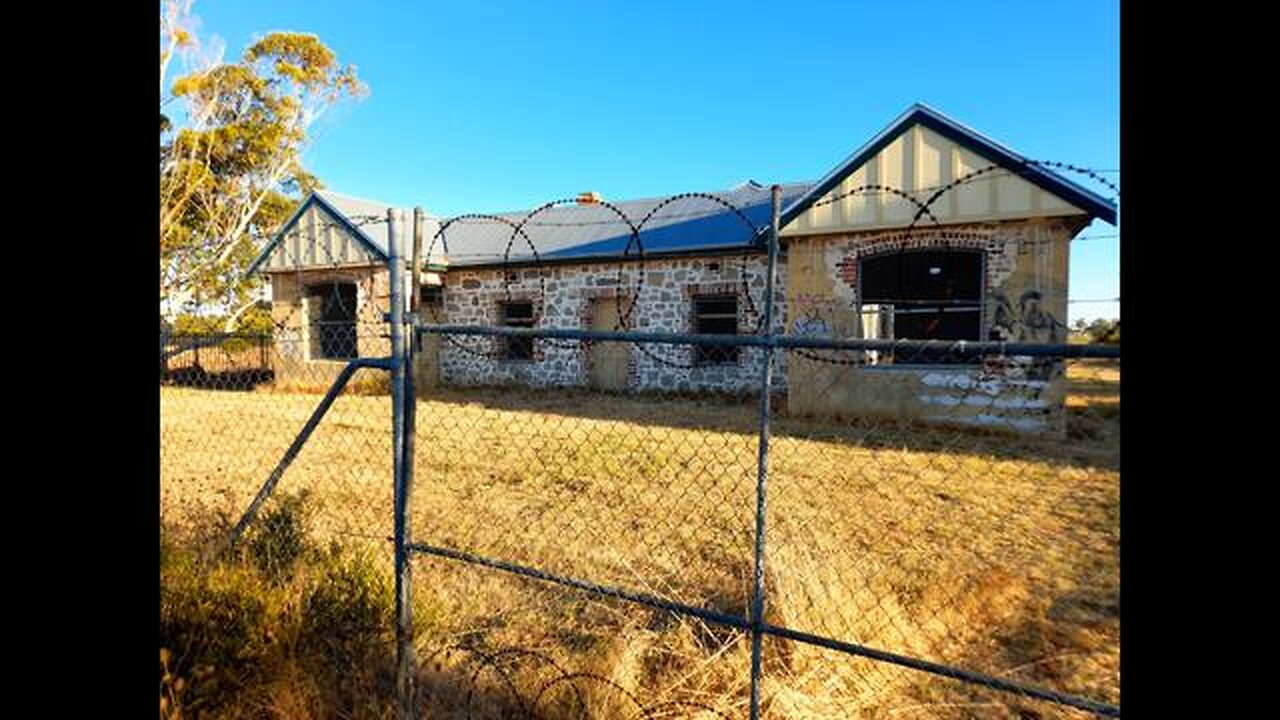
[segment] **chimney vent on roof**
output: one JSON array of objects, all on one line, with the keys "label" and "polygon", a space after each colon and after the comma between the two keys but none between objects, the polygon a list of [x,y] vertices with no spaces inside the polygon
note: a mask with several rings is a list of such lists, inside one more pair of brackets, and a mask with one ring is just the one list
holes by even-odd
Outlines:
[{"label": "chimney vent on roof", "polygon": [[581,205],[597,204],[601,202],[602,199],[599,193],[594,191],[586,191],[580,193],[577,197],[577,203]]}]

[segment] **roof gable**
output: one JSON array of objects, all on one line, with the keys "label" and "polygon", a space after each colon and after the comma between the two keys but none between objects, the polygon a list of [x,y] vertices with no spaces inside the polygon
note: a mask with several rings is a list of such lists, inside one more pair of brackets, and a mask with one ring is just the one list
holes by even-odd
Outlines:
[{"label": "roof gable", "polygon": [[[304,200],[250,264],[248,273],[287,267],[292,268],[314,265],[330,265],[336,262],[387,262],[386,222],[369,222],[369,216],[385,215],[386,205],[377,213],[377,205],[371,201],[355,201],[363,205],[353,205],[342,200],[354,200],[337,194],[314,191]],[[302,226],[304,220],[316,213],[324,215],[344,237],[338,249],[328,249],[321,253],[331,256],[308,262],[307,257],[315,258],[318,251],[303,249],[302,243],[309,243],[313,249],[324,235],[323,231],[312,234],[311,228]],[[298,238],[300,245],[295,249],[283,244],[287,238]],[[336,205],[346,206],[341,210]]]},{"label": "roof gable", "polygon": [[[1032,189],[1047,194],[1048,199],[1039,214],[1079,212],[1115,224],[1117,208],[1113,202],[1035,163],[995,141],[922,104],[916,104],[815,184],[810,191],[782,210],[781,226],[794,234],[815,223],[810,211],[830,208],[834,203],[821,203],[824,198],[838,196],[863,185],[884,185],[903,191],[904,197],[891,198],[898,205],[888,218],[877,214],[883,225],[908,224],[915,218],[930,221],[930,214],[941,216],[952,201],[945,196],[973,193],[975,182],[954,183],[968,176],[976,180],[992,166],[1009,171],[1001,177],[988,176],[993,184],[1002,183],[1014,193],[1025,195]],[[932,184],[915,176],[916,156],[900,157],[907,153],[916,153],[915,144],[902,150],[900,140],[917,133],[936,139],[932,144],[924,143],[924,151],[950,145],[958,149],[954,163],[935,174],[940,182]],[[896,164],[906,162],[905,172],[879,175],[877,161],[882,154],[891,154]],[[865,200],[852,197],[839,211],[849,212]],[[1023,204],[1035,208],[1046,195],[1037,195],[1036,199]],[[1000,214],[993,201],[990,214]],[[965,221],[962,212],[953,221]],[[821,226],[824,220],[816,219],[816,225]]]}]

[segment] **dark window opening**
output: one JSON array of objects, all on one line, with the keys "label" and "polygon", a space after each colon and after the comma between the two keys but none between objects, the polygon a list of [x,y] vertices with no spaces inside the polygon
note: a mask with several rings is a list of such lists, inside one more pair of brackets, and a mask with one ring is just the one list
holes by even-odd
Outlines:
[{"label": "dark window opening", "polygon": [[[711,295],[694,297],[695,332],[699,334],[727,334],[734,335],[738,333],[737,300],[736,295]],[[700,365],[731,363],[738,361],[739,346],[721,346],[699,345],[695,347],[695,363]]]},{"label": "dark window opening", "polygon": [[444,323],[444,287],[439,285],[422,285],[420,288],[418,316],[427,322]]},{"label": "dark window opening", "polygon": [[[528,301],[506,302],[501,305],[502,323],[505,327],[526,328],[534,328],[533,304]],[[507,337],[505,344],[505,358],[511,360],[532,360],[534,356],[533,349],[533,338]]]},{"label": "dark window opening", "polygon": [[[982,253],[976,251],[954,250],[932,250],[928,251],[909,251],[867,258],[860,261],[861,298],[866,336],[887,339],[955,341],[960,340],[981,340]],[[971,364],[975,359],[955,356],[945,346],[935,350],[901,351],[884,359],[901,364]]]},{"label": "dark window opening", "polygon": [[307,292],[313,312],[311,323],[313,334],[313,356],[323,359],[349,359],[358,357],[358,341],[356,328],[357,310],[357,292],[355,283],[336,282],[307,287]]},{"label": "dark window opening", "polygon": [[438,306],[443,305],[443,293],[444,287],[440,285],[422,285],[420,292],[420,300],[423,305],[433,306]]}]

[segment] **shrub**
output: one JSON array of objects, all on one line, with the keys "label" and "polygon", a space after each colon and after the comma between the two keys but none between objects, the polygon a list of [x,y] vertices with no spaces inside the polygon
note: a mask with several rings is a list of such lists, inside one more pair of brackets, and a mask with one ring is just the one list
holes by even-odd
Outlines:
[{"label": "shrub", "polygon": [[368,716],[367,706],[389,707],[394,694],[392,663],[395,653],[391,642],[394,612],[394,599],[389,581],[378,573],[372,562],[363,555],[339,551],[327,555],[319,561],[323,565],[304,592],[298,619],[297,651],[304,664],[323,690],[325,704],[343,715]]},{"label": "shrub", "polygon": [[269,580],[277,583],[291,578],[298,562],[310,548],[307,526],[310,517],[309,494],[304,491],[297,494],[281,494],[274,500],[274,504],[258,518],[251,529],[247,547],[250,558],[261,573]]},{"label": "shrub", "polygon": [[303,597],[300,614],[299,647],[304,654],[320,656],[329,667],[339,672],[362,664],[379,651],[387,650],[386,643],[394,615],[394,599],[388,582],[378,573],[371,560],[361,554],[334,548],[320,561],[322,566]]},{"label": "shrub", "polygon": [[178,553],[171,549],[161,575],[160,646],[170,654],[163,657],[162,679],[172,715],[180,714],[179,700],[188,711],[197,708],[214,711],[234,697],[234,689],[242,686],[261,670],[270,651],[276,615],[254,569],[221,562],[210,567],[198,562],[179,561]]},{"label": "shrub", "polygon": [[[379,717],[394,704],[392,627],[395,608],[391,578],[380,573],[372,558],[334,543],[326,548],[316,547],[305,531],[307,512],[306,495],[282,496],[251,527],[249,536],[232,552],[213,556],[196,536],[161,527],[160,690],[161,718],[222,717],[262,717],[268,707],[274,716]],[[221,517],[206,522],[212,528],[223,524]]]}]

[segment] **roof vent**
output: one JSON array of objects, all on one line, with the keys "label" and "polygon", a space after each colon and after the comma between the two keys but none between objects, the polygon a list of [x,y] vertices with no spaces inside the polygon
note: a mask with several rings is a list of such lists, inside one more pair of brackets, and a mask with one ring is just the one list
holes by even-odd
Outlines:
[{"label": "roof vent", "polygon": [[582,205],[599,204],[602,200],[602,198],[598,192],[592,191],[578,193],[577,200],[577,204]]}]

